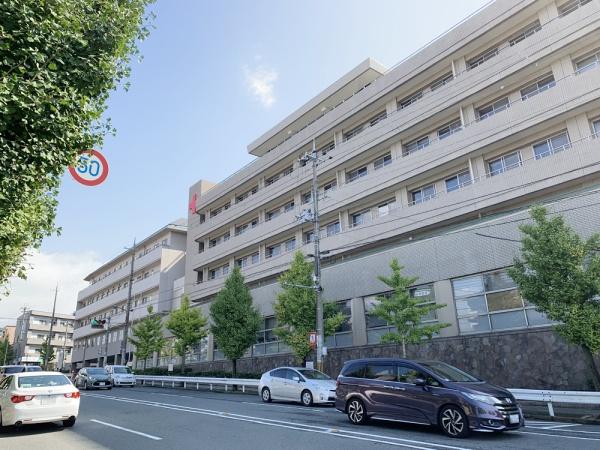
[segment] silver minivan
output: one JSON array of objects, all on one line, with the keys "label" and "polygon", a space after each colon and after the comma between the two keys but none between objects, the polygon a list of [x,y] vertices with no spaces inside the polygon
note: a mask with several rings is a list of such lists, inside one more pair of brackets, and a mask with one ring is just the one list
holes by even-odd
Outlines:
[{"label": "silver minivan", "polygon": [[113,386],[128,386],[132,387],[136,385],[136,379],[130,367],[123,365],[107,365],[103,368],[105,368],[107,372]]}]

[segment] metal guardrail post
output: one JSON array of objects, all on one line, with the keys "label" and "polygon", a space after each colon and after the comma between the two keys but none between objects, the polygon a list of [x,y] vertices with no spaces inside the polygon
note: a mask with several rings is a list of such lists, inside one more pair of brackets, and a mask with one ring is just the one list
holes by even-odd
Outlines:
[{"label": "metal guardrail post", "polygon": [[550,416],[553,417],[555,416],[552,402],[548,402],[547,405],[549,413]]}]

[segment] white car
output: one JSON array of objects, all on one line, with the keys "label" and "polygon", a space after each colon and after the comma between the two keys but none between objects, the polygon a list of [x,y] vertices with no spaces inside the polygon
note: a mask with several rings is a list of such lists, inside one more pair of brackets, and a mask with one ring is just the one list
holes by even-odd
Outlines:
[{"label": "white car", "polygon": [[120,365],[108,365],[104,367],[106,370],[113,386],[130,386],[132,387],[136,385],[136,379],[130,368],[128,366]]},{"label": "white car", "polygon": [[263,374],[260,380],[259,387],[259,394],[264,402],[270,402],[274,400],[298,401],[306,406],[310,406],[314,403],[334,403],[336,394],[336,382],[324,373],[313,369],[290,367],[280,367],[272,370]]},{"label": "white car", "polygon": [[55,372],[42,372],[17,373],[9,375],[0,382],[0,426],[19,426],[29,424],[61,421],[65,427],[71,427],[75,424],[79,409],[80,401],[80,392],[65,375]]}]

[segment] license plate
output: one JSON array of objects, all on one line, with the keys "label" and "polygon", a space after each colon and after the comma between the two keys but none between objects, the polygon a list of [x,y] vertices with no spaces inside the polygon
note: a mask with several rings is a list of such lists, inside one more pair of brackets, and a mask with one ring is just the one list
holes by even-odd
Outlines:
[{"label": "license plate", "polygon": [[511,424],[515,424],[520,422],[519,415],[517,414],[513,414],[509,415],[509,421]]},{"label": "license plate", "polygon": [[99,385],[100,386],[105,386],[105,383],[104,382],[100,382]]},{"label": "license plate", "polygon": [[54,396],[44,396],[46,397],[41,397],[40,402],[41,405],[48,405],[55,404],[56,402],[56,397]]}]

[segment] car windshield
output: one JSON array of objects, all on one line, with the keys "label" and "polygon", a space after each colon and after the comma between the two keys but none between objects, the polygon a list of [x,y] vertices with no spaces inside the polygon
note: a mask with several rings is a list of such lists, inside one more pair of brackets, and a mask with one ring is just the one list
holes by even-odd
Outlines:
[{"label": "car windshield", "polygon": [[23,372],[25,371],[25,367],[21,366],[15,366],[11,367],[7,367],[4,369],[4,373],[6,374],[10,374]]},{"label": "car windshield", "polygon": [[107,374],[104,368],[88,368],[87,370],[90,375],[105,375]]},{"label": "car windshield", "polygon": [[316,370],[308,369],[302,369],[297,371],[307,379],[316,380],[331,380],[331,378],[325,374]]},{"label": "car windshield", "polygon": [[26,369],[27,372],[37,372],[42,371],[41,367],[37,366],[28,366]]},{"label": "car windshield", "polygon": [[59,374],[55,375],[35,375],[19,376],[18,381],[18,386],[22,388],[51,387],[58,386],[62,386],[71,384],[69,380],[63,375]]},{"label": "car windshield", "polygon": [[128,374],[132,373],[130,368],[126,367],[114,367],[113,372],[119,374]]},{"label": "car windshield", "polygon": [[445,381],[456,382],[475,382],[482,381],[457,368],[442,362],[428,361],[426,362],[420,362],[420,364],[428,369],[435,375]]}]

